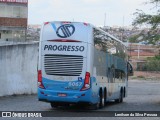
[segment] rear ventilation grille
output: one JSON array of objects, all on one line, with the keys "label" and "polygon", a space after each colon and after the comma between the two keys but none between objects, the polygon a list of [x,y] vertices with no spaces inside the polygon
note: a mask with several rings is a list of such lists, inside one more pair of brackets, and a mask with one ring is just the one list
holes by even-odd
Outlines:
[{"label": "rear ventilation grille", "polygon": [[82,73],[83,61],[83,56],[71,55],[50,55],[46,54],[44,57],[44,63],[45,71],[47,75],[65,76],[78,76]]}]

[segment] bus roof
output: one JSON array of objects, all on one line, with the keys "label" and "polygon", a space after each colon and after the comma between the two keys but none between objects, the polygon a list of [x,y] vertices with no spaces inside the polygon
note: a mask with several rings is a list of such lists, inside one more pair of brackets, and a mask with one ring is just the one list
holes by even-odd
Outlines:
[{"label": "bus roof", "polygon": [[55,23],[68,24],[82,24],[86,26],[93,27],[91,28],[96,28],[98,30],[102,32],[106,35],[112,38],[123,45],[123,46],[127,47],[126,46],[123,42],[112,35],[102,29],[91,24],[86,22],[78,22],[64,21],[52,21],[48,22],[44,22],[43,26],[44,25],[46,25],[50,23],[54,23],[57,24]]},{"label": "bus roof", "polygon": [[57,23],[68,24],[72,24],[70,23],[75,24],[83,24],[87,26],[94,26],[92,24],[85,22],[77,22],[65,21],[47,21],[49,22],[44,22],[44,25],[50,23]]}]

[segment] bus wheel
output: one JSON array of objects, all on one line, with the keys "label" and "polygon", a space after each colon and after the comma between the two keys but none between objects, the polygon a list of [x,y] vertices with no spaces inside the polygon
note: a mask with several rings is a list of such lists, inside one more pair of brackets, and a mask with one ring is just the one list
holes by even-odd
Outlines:
[{"label": "bus wheel", "polygon": [[124,86],[124,89],[123,96],[126,97],[126,90]]},{"label": "bus wheel", "polygon": [[106,105],[107,95],[107,91],[105,87],[104,92],[104,107]]},{"label": "bus wheel", "polygon": [[100,103],[97,103],[92,105],[91,104],[90,109],[94,110],[98,110],[100,107]]},{"label": "bus wheel", "polygon": [[57,108],[59,105],[56,103],[50,102],[52,103],[50,103],[52,108]]},{"label": "bus wheel", "polygon": [[118,99],[115,99],[116,104],[117,103],[119,103],[123,102],[123,90],[121,88],[120,94]]},{"label": "bus wheel", "polygon": [[104,107],[105,103],[103,93],[101,88],[100,90],[100,94],[99,92],[100,100],[99,107],[102,108]]},{"label": "bus wheel", "polygon": [[121,93],[120,97],[121,95],[120,99],[120,103],[124,102],[123,101],[124,93],[122,89]]}]

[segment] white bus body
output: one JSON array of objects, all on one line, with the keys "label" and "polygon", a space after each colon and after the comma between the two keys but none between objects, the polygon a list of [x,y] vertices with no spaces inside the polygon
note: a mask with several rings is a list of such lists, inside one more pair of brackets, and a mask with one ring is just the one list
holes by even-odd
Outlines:
[{"label": "white bus body", "polygon": [[127,86],[128,81],[127,70],[127,52],[125,47],[122,42],[109,34],[98,28],[97,28],[90,24],[85,23],[73,22],[47,22],[43,24],[41,32],[39,48],[38,78],[38,99],[41,101],[50,102],[52,107],[60,106],[66,104],[75,104],[82,103],[93,104],[103,106],[107,101],[114,100],[117,102],[122,102],[124,97],[126,97],[127,93]]}]

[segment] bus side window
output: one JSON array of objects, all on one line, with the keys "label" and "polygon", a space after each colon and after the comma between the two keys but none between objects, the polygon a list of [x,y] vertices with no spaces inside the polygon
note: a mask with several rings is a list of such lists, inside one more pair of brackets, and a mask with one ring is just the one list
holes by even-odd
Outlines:
[{"label": "bus side window", "polygon": [[110,68],[108,68],[107,75],[108,79],[110,76]]},{"label": "bus side window", "polygon": [[113,67],[111,67],[110,72],[110,77],[109,75],[110,79],[110,83],[114,83],[115,81],[115,68]]},{"label": "bus side window", "polygon": [[121,70],[120,74],[121,80],[122,78],[122,72]]},{"label": "bus side window", "polygon": [[114,83],[115,81],[115,74],[112,68],[108,68],[108,76],[107,74],[108,78],[108,82],[110,83]]},{"label": "bus side window", "polygon": [[109,45],[108,44],[109,40],[108,42],[108,37],[102,32],[96,29],[93,29],[93,30],[94,44],[95,48],[100,51],[102,51],[106,53],[107,53],[108,47]]},{"label": "bus side window", "polygon": [[119,70],[117,69],[115,69],[115,78],[117,78],[118,80],[119,76]]}]

